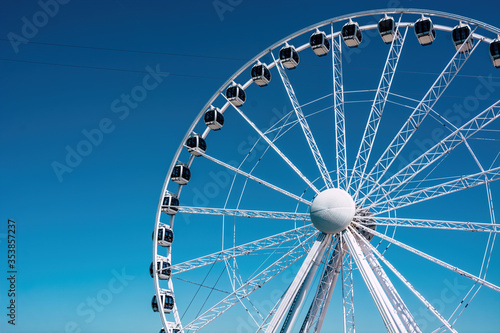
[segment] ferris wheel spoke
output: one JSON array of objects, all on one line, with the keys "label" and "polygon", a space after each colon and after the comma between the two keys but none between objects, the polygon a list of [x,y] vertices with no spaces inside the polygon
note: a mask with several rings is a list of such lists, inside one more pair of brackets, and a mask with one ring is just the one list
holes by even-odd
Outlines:
[{"label": "ferris wheel spoke", "polygon": [[[370,171],[367,176],[360,180],[357,192],[362,192],[367,189],[366,180],[372,178],[377,183],[379,182],[418,128],[436,103],[471,55],[480,43],[476,43],[470,51],[466,52],[461,52],[462,48],[468,43],[466,41],[462,46],[455,54],[442,72],[417,106],[394,138]],[[474,35],[470,34],[467,41]]]},{"label": "ferris wheel spoke", "polygon": [[[308,186],[318,194],[319,194],[319,191],[309,179],[303,175],[301,171],[297,168],[275,144],[246,116],[246,114],[241,111],[241,109],[231,104],[233,107],[244,119],[259,135],[274,151],[287,163]],[[221,95],[227,100],[226,96],[223,94]]]},{"label": "ferris wheel spoke", "polygon": [[339,42],[335,40],[333,29],[333,23],[330,24],[331,29],[332,59],[333,88],[334,106],[335,139],[336,153],[337,183],[337,187],[341,189],[347,190],[347,154],[346,147],[345,124],[344,99],[343,74],[342,59],[341,37],[339,34]]},{"label": "ferris wheel spoke", "polygon": [[301,244],[305,244],[308,239],[318,231],[311,225],[307,225],[271,236],[221,251],[184,262],[178,264],[172,265],[172,275],[181,273],[230,259],[237,257],[246,255],[269,248],[276,247],[287,242],[293,241],[302,240]]},{"label": "ferris wheel spoke", "polygon": [[500,117],[500,100],[480,113],[435,145],[380,185],[369,192],[368,195],[372,193],[374,197],[373,202],[375,204],[385,195],[389,195],[401,186],[412,180],[418,174],[439,159],[448,154],[458,146],[463,143],[472,136]]},{"label": "ferris wheel spoke", "polygon": [[480,185],[490,183],[499,179],[500,179],[500,166],[492,169],[469,175],[460,177],[450,181],[424,188],[418,188],[412,189],[409,193],[390,199],[392,198],[385,197],[383,201],[369,206],[366,208],[375,210],[377,215],[407,206],[413,205],[420,202],[429,200]]},{"label": "ferris wheel spoke", "polygon": [[324,161],[322,157],[311,130],[303,113],[292,85],[289,79],[281,62],[277,62],[272,52],[271,52],[274,62],[278,64],[276,66],[281,79],[296,115],[305,136],[308,144],[321,175],[325,183],[328,188],[332,188],[334,187],[327,168]]},{"label": "ferris wheel spoke", "polygon": [[345,250],[340,241],[340,236],[338,239],[335,249],[331,255],[323,273],[322,277],[318,285],[314,298],[302,325],[299,333],[308,333],[314,326],[314,332],[320,332],[333,292],[337,280],[341,269],[343,254]]},{"label": "ferris wheel spoke", "polygon": [[288,321],[283,324],[288,326],[286,328],[292,328],[294,319],[296,319],[295,314],[298,314],[303,301],[302,294],[304,297],[310,283],[318,266],[322,256],[331,241],[331,235],[327,235],[321,232],[316,240],[304,261],[293,281],[290,285],[266,330],[267,333],[276,332],[279,326],[285,319],[287,317]]},{"label": "ferris wheel spoke", "polygon": [[285,270],[309,252],[311,250],[304,246],[304,245],[317,234],[317,232],[307,237],[307,238],[304,242],[296,246],[289,252],[277,260],[261,272],[241,286],[222,300],[184,327],[184,330],[191,330],[196,332],[204,327],[227,311],[242,300],[246,298],[255,291],[259,289],[273,278]]},{"label": "ferris wheel spoke", "polygon": [[381,283],[382,276],[379,267],[372,267],[375,263],[372,257],[368,257],[356,238],[350,229],[346,229],[343,234],[347,247],[350,252],[375,303],[389,333],[390,332],[404,332],[408,331],[393,304],[394,300],[393,293],[388,293],[389,285]]},{"label": "ferris wheel spoke", "polygon": [[[397,23],[396,34],[391,44],[378,87],[371,109],[359,149],[357,154],[352,173],[349,179],[349,188],[351,188],[354,173],[359,173],[359,179],[363,179],[367,166],[368,162],[377,133],[382,115],[385,107],[399,60],[404,44],[408,29],[407,26],[402,35],[398,29],[401,17]],[[359,189],[356,182],[352,186],[356,189],[354,196],[356,197]]]},{"label": "ferris wheel spoke", "polygon": [[220,165],[245,177],[257,182],[258,183],[268,187],[281,193],[298,201],[310,206],[311,202],[289,192],[259,178],[254,176],[226,163],[219,160],[205,153],[199,152],[199,154],[207,159]]},{"label": "ferris wheel spoke", "polygon": [[465,271],[461,269],[429,255],[392,238],[373,230],[362,225],[354,221],[353,224],[360,228],[393,244],[400,247],[421,257],[439,265],[445,268],[470,279],[473,281],[498,292],[500,292],[500,287],[476,276]]},{"label": "ferris wheel spoke", "polygon": [[416,219],[388,217],[381,217],[375,216],[370,218],[375,220],[377,226],[391,226],[404,227],[417,228],[434,229],[455,230],[464,231],[477,232],[500,233],[500,225],[489,223],[467,222],[437,220]]},{"label": "ferris wheel spoke", "polygon": [[456,332],[445,318],[433,307],[431,303],[426,300],[404,277],[374,246],[363,237],[358,238],[364,243],[367,248],[375,254],[406,286],[413,293],[445,326],[448,330],[452,332]]},{"label": "ferris wheel spoke", "polygon": [[200,214],[209,215],[228,216],[232,216],[254,218],[262,218],[280,220],[307,221],[310,221],[310,214],[308,213],[277,212],[271,211],[246,210],[242,209],[214,208],[200,207],[196,207],[178,206],[178,213]]}]

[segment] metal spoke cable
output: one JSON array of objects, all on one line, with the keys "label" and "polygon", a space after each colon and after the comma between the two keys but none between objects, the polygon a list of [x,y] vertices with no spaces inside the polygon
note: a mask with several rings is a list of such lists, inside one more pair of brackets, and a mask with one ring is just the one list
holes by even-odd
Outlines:
[{"label": "metal spoke cable", "polygon": [[212,293],[217,285],[224,272],[226,269],[226,267],[224,267],[219,276],[213,288],[209,288],[211,289],[209,294],[204,301],[195,317],[198,317],[203,309],[203,308],[212,294]]},{"label": "metal spoke cable", "polygon": [[[446,327],[452,332],[457,332],[435,308],[419,293],[389,261],[375,248],[362,236],[358,237],[372,252],[376,254],[379,259],[405,284],[407,288],[409,288],[412,292]],[[351,230],[354,232],[354,229]]]},{"label": "metal spoke cable", "polygon": [[[194,300],[198,294],[202,287],[209,288],[210,290],[210,287],[203,285],[210,274],[212,270],[215,265],[215,263],[211,265],[210,269],[206,275],[205,276],[202,282],[199,284],[192,282],[190,283],[196,284],[199,286],[196,292],[189,303],[185,310],[180,319],[182,320],[192,304]],[[186,281],[185,279],[184,281]]]}]

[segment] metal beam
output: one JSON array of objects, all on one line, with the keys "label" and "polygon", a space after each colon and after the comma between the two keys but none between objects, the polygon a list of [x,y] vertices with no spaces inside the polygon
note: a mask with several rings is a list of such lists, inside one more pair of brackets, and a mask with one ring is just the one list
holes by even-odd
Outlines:
[{"label": "metal beam", "polygon": [[335,139],[336,153],[337,180],[338,188],[347,190],[347,180],[348,176],[347,171],[347,152],[346,147],[345,124],[344,99],[343,81],[342,60],[341,35],[338,36],[339,40],[338,43],[333,35],[333,24],[330,24],[332,37],[331,39],[332,49],[333,84],[334,104]]},{"label": "metal beam", "polygon": [[352,185],[357,193],[358,185],[355,178],[353,184],[353,175],[358,171],[360,175],[359,179],[363,179],[367,166],[368,162],[377,133],[382,116],[392,84],[399,60],[404,44],[408,29],[408,26],[404,30],[404,34],[399,33],[400,18],[397,24],[396,33],[391,44],[379,84],[371,109],[359,149],[357,154],[352,173],[349,179],[349,189]]},{"label": "metal beam", "polygon": [[395,333],[401,333],[406,332],[406,328],[392,304],[374,272],[358,243],[349,229],[347,229],[343,233],[347,246],[353,257],[359,270],[380,313],[388,332]]},{"label": "metal beam", "polygon": [[402,321],[407,331],[413,333],[417,332],[420,333],[421,331],[412,315],[392,283],[382,267],[379,263],[368,245],[363,241],[364,237],[359,234],[355,229],[350,229],[363,253],[385,292],[395,309],[399,317]]},{"label": "metal beam", "polygon": [[296,246],[290,251],[240,287],[232,293],[206,311],[184,327],[184,330],[198,331],[220,316],[242,300],[246,298],[255,291],[259,289],[265,284],[297,261],[307,253],[307,249],[303,245],[310,239],[315,236],[313,235],[304,240],[304,242]]},{"label": "metal beam", "polygon": [[390,242],[398,246],[419,256],[437,264],[448,269],[468,278],[480,284],[498,292],[500,292],[500,287],[496,285],[478,277],[463,270],[457,267],[451,265],[443,261],[433,257],[425,253],[407,245],[392,238],[375,231],[360,224],[355,222],[353,222],[356,226],[362,228],[372,234]]},{"label": "metal beam", "polygon": [[281,233],[231,248],[184,262],[176,264],[171,267],[173,275],[188,271],[237,257],[247,255],[258,251],[276,246],[291,241],[296,241],[300,239],[305,239],[318,232],[312,225],[308,225],[302,227]]},{"label": "metal beam", "polygon": [[288,289],[271,321],[266,330],[266,333],[273,333],[277,331],[279,326],[284,319],[294,300],[309,272],[313,267],[319,265],[323,254],[331,240],[332,236],[321,233],[318,237],[295,277]]},{"label": "metal beam", "polygon": [[[419,127],[430,111],[442,95],[451,82],[480,43],[476,43],[469,52],[461,52],[467,43],[466,41],[455,54],[415,109],[381,156],[364,179],[360,179],[360,184],[355,195],[355,200],[358,196],[365,188],[363,186],[366,182],[366,178],[372,178],[377,182],[382,178],[415,132]],[[471,33],[467,40],[472,37]]]},{"label": "metal beam", "polygon": [[[328,170],[322,157],[311,130],[303,113],[293,88],[289,79],[281,62],[279,62],[276,66],[282,81],[298,119],[316,163],[319,169],[321,175],[325,183],[328,188],[332,188],[334,187]],[[276,63],[276,60],[271,52],[271,54]]]}]

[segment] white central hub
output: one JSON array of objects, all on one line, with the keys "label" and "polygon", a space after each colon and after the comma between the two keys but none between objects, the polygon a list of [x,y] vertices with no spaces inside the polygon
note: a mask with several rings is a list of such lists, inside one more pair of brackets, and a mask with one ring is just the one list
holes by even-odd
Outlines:
[{"label": "white central hub", "polygon": [[338,233],[346,229],[353,219],[355,212],[355,204],[351,196],[345,191],[341,189],[327,189],[316,196],[310,208],[310,215],[312,223],[318,230],[328,234]]}]

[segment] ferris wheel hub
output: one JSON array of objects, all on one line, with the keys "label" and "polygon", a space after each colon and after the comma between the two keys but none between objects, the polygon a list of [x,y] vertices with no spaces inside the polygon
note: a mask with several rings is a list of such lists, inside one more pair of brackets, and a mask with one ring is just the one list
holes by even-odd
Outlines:
[{"label": "ferris wheel hub", "polygon": [[355,204],[353,199],[345,190],[339,189],[327,189],[319,194],[315,197],[310,208],[310,215],[313,225],[320,231],[329,234],[338,233],[346,229],[353,219],[355,212]]}]

